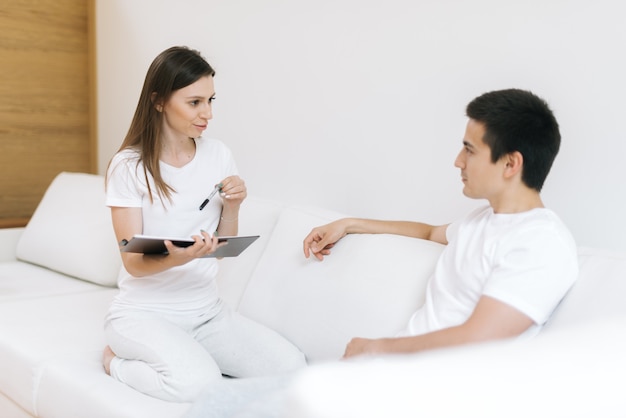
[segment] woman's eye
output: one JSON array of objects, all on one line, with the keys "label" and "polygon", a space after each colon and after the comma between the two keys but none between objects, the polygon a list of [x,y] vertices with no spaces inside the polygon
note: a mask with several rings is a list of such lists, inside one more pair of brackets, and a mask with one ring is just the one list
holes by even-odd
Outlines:
[{"label": "woman's eye", "polygon": [[215,99],[215,97],[211,97],[210,99],[209,97],[209,104],[213,102]]},{"label": "woman's eye", "polygon": [[190,102],[191,106],[197,106],[199,104],[199,100],[194,100]]}]

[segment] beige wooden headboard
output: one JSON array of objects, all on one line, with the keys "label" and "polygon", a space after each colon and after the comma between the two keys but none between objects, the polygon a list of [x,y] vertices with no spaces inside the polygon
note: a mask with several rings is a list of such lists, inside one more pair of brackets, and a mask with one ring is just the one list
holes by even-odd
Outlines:
[{"label": "beige wooden headboard", "polygon": [[37,1],[3,0],[0,16],[0,158],[0,227],[21,226],[27,222],[50,182],[61,171],[95,172],[97,168],[96,150],[95,79],[94,0],[41,0]]}]

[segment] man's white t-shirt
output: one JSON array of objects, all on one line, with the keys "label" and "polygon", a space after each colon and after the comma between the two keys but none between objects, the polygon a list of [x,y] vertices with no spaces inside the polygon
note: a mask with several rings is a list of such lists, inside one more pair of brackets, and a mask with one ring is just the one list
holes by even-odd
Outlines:
[{"label": "man's white t-shirt", "polygon": [[405,335],[417,335],[462,324],[468,319],[482,295],[486,295],[512,306],[532,319],[536,324],[524,333],[530,336],[538,332],[578,277],[577,247],[570,232],[554,212],[548,209],[540,208],[521,213],[509,214],[497,214],[488,206],[476,210],[463,219],[449,225],[446,232],[448,243],[437,263],[435,271],[428,284],[424,305],[411,316]]},{"label": "man's white t-shirt", "polygon": [[[221,198],[216,194],[202,211],[198,208],[213,190],[214,186],[229,176],[237,174],[235,162],[229,149],[222,142],[212,139],[196,138],[196,154],[191,162],[179,168],[160,162],[161,174],[166,183],[176,190],[172,194],[172,201],[158,197],[152,176],[148,178],[153,199],[151,203],[142,163],[138,161],[138,151],[126,149],[115,155],[109,167],[106,200],[106,205],[114,207],[136,207],[142,209],[143,223],[143,234],[155,236],[188,238],[194,235],[200,235],[201,229],[211,233],[215,231],[219,223],[222,206]],[[139,278],[132,277],[122,266],[118,280],[119,294],[113,302],[110,313],[114,315],[118,310],[131,309],[143,309],[188,313],[207,311],[217,306],[218,296],[215,280],[218,268],[217,261],[212,258],[195,259],[184,265],[172,268],[160,273]]]}]

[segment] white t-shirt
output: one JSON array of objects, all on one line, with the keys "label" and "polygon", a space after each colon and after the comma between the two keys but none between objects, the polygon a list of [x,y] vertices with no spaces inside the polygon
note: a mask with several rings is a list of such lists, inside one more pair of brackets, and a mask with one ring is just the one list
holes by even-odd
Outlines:
[{"label": "white t-shirt", "polygon": [[468,319],[482,295],[486,295],[512,306],[532,319],[536,323],[524,334],[531,335],[537,333],[578,277],[577,249],[573,238],[566,227],[553,211],[544,208],[513,214],[497,214],[488,206],[473,211],[464,219],[449,225],[446,233],[448,244],[439,259],[434,273],[428,284],[425,303],[410,319],[406,335],[417,335],[462,324]]},{"label": "white t-shirt", "polygon": [[[123,150],[114,156],[109,168],[106,198],[106,205],[112,207],[142,207],[143,234],[159,236],[188,238],[192,235],[199,235],[202,229],[210,233],[217,229],[222,207],[221,198],[216,194],[202,211],[199,207],[216,185],[227,177],[238,173],[231,151],[220,141],[210,139],[198,138],[196,142],[196,152],[192,161],[179,168],[160,162],[161,174],[166,183],[173,187],[172,202],[157,195],[153,179],[149,176],[150,187],[152,191],[153,203],[150,200],[142,163],[137,164],[139,154],[133,150]],[[215,308],[219,299],[215,281],[218,267],[215,258],[195,259],[182,266],[175,267],[160,273],[139,278],[132,277],[122,266],[118,280],[120,292],[114,301],[110,311],[113,315],[121,309],[161,310],[186,314],[200,313]]]}]

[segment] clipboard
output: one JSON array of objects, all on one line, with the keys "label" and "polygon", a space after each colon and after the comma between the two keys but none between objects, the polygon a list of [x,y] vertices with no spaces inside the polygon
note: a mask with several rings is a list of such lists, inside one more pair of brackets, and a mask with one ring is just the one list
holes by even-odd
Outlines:
[{"label": "clipboard", "polygon": [[[120,251],[127,252],[149,254],[168,254],[164,241],[169,239],[176,247],[188,247],[194,243],[193,239],[163,237],[135,234],[131,240],[125,243],[123,240],[120,244]],[[251,236],[226,236],[217,238],[219,243],[226,242],[227,244],[220,247],[213,253],[202,258],[211,258],[234,257],[238,256],[250,245],[259,238],[259,235]]]}]

